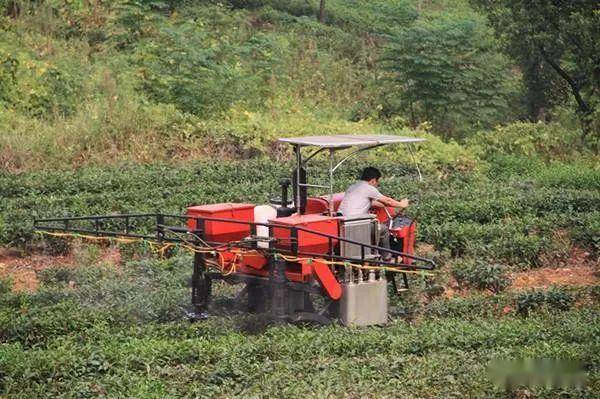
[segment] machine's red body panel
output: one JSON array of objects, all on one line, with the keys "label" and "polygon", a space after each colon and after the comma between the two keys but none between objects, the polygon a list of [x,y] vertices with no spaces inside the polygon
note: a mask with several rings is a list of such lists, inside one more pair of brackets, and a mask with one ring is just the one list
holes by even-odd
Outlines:
[{"label": "machine's red body panel", "polygon": [[327,293],[333,300],[337,300],[341,298],[342,294],[342,288],[340,284],[337,280],[335,276],[328,265],[317,260],[315,260],[312,264],[314,272],[321,285]]},{"label": "machine's red body panel", "polygon": [[288,263],[285,273],[286,278],[291,281],[304,283],[309,281],[313,273],[312,264],[305,260],[297,262],[292,262]]},{"label": "machine's red body panel", "polygon": [[261,270],[266,266],[268,262],[265,256],[259,253],[246,253],[239,256],[239,262],[244,265],[252,268],[257,270]]},{"label": "machine's red body panel", "polygon": [[386,209],[393,218],[396,215],[394,207],[387,207],[385,208],[376,208],[375,207],[374,212],[377,218],[380,223],[387,223],[389,219],[388,214],[387,212],[386,214]]},{"label": "machine's red body panel", "polygon": [[[390,229],[390,234],[395,237],[402,240],[402,252],[409,254],[414,254],[414,247],[416,236],[416,223],[413,221],[410,225],[398,228],[394,228]],[[413,259],[405,257],[403,260],[404,263],[409,265],[413,263]]]},{"label": "machine's red body panel", "polygon": [[[248,222],[254,221],[254,209],[255,205],[242,203],[222,203],[208,205],[194,206],[187,208],[187,216],[229,219]],[[250,235],[250,225],[246,224],[218,221],[213,221],[207,220],[205,223],[205,240],[213,242],[226,242],[239,240]],[[197,228],[195,219],[188,219],[188,228],[193,229]]]},{"label": "machine's red body panel", "polygon": [[[270,223],[291,226],[297,226],[334,236],[338,236],[338,222],[337,218],[315,214],[307,214],[305,215],[294,215],[289,217],[279,218],[270,221]],[[303,231],[298,231],[298,250],[301,253],[326,254],[329,252],[329,239],[321,235]],[[288,228],[281,228],[273,227],[273,236],[278,239],[277,248],[291,249],[291,230]],[[337,244],[337,240],[333,239],[332,243],[333,247]]]},{"label": "machine's red body panel", "polygon": [[236,266],[236,273],[265,277],[269,277],[269,273],[267,269],[256,269],[252,267],[243,264],[239,264],[241,265]]}]

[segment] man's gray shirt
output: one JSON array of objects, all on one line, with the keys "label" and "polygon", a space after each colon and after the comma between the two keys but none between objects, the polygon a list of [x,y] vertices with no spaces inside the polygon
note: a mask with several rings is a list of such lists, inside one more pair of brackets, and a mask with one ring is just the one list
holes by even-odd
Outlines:
[{"label": "man's gray shirt", "polygon": [[345,216],[355,216],[367,214],[371,206],[371,200],[378,200],[384,196],[379,192],[377,188],[369,184],[366,181],[360,180],[349,187],[346,191],[343,199],[338,210]]}]

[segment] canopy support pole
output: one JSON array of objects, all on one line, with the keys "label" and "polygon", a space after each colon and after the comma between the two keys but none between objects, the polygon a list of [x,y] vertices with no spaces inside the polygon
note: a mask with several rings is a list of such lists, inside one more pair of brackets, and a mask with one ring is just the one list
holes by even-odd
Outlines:
[{"label": "canopy support pole", "polygon": [[413,150],[413,145],[412,143],[408,143],[408,146],[409,152],[417,170],[419,178],[419,181],[423,181],[423,178],[417,161],[416,160]]},{"label": "canopy support pole", "polygon": [[329,152],[329,196],[328,200],[329,204],[329,216],[333,216],[334,215],[333,192],[333,188],[334,156],[334,149],[330,147]]},{"label": "canopy support pole", "polygon": [[370,146],[362,147],[350,153],[340,161],[333,167],[333,171],[337,170],[339,166],[340,166],[346,161],[352,157],[360,152],[375,148],[383,145],[385,144],[376,144]]},{"label": "canopy support pole", "polygon": [[296,191],[295,206],[298,214],[302,214],[301,205],[301,184],[300,180],[301,172],[300,170],[302,165],[301,146],[296,144],[295,148],[297,165],[296,170]]}]

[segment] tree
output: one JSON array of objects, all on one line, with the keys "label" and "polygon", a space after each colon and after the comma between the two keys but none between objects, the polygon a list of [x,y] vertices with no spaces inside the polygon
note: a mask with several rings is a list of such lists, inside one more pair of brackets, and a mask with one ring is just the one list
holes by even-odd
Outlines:
[{"label": "tree", "polygon": [[[597,0],[472,0],[486,12],[498,36],[502,41],[508,54],[517,60],[523,69],[535,59],[541,60],[547,69],[551,71],[554,79],[560,79],[568,88],[575,105],[575,110],[581,121],[583,139],[590,136],[600,137],[600,61],[600,5]],[[542,84],[544,95],[549,95],[549,82],[536,82]],[[533,90],[535,80],[525,81],[529,90]]]},{"label": "tree", "polygon": [[320,0],[319,13],[319,14],[318,18],[319,22],[324,23],[325,21],[325,0]]},{"label": "tree", "polygon": [[510,85],[513,77],[504,58],[495,48],[493,37],[482,19],[471,16],[447,16],[434,19],[421,19],[392,36],[382,61],[391,74],[392,80],[386,88],[387,107],[384,111],[389,114],[406,113],[413,125],[426,121],[431,122],[436,130],[448,136],[483,127],[488,127],[500,121],[506,114]]}]

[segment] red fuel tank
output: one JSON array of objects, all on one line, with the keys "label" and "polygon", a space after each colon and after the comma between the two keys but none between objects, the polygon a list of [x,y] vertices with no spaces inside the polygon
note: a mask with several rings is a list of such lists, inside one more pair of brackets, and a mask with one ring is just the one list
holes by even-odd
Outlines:
[{"label": "red fuel tank", "polygon": [[[312,230],[321,233],[338,237],[338,222],[337,218],[315,214],[307,214],[305,215],[295,215],[287,217],[274,219],[269,221],[270,223],[283,225],[291,227],[298,227]],[[321,254],[325,254],[329,253],[329,241],[328,237],[300,230],[298,230],[298,250],[300,253]],[[283,249],[291,249],[291,245],[290,241],[291,235],[291,229],[274,227],[273,230],[273,236],[279,240],[275,246]],[[332,238],[332,246],[337,245],[337,240]]]},{"label": "red fuel tank", "polygon": [[[243,203],[222,203],[206,205],[194,206],[187,208],[187,216],[214,218],[230,219],[238,221],[252,222],[254,219],[254,209],[255,205]],[[204,232],[205,240],[209,241],[222,243],[239,240],[250,235],[250,225],[242,223],[238,223],[223,221],[215,221],[205,220]],[[192,219],[188,219],[188,228],[193,229],[197,229],[196,220]]]}]

